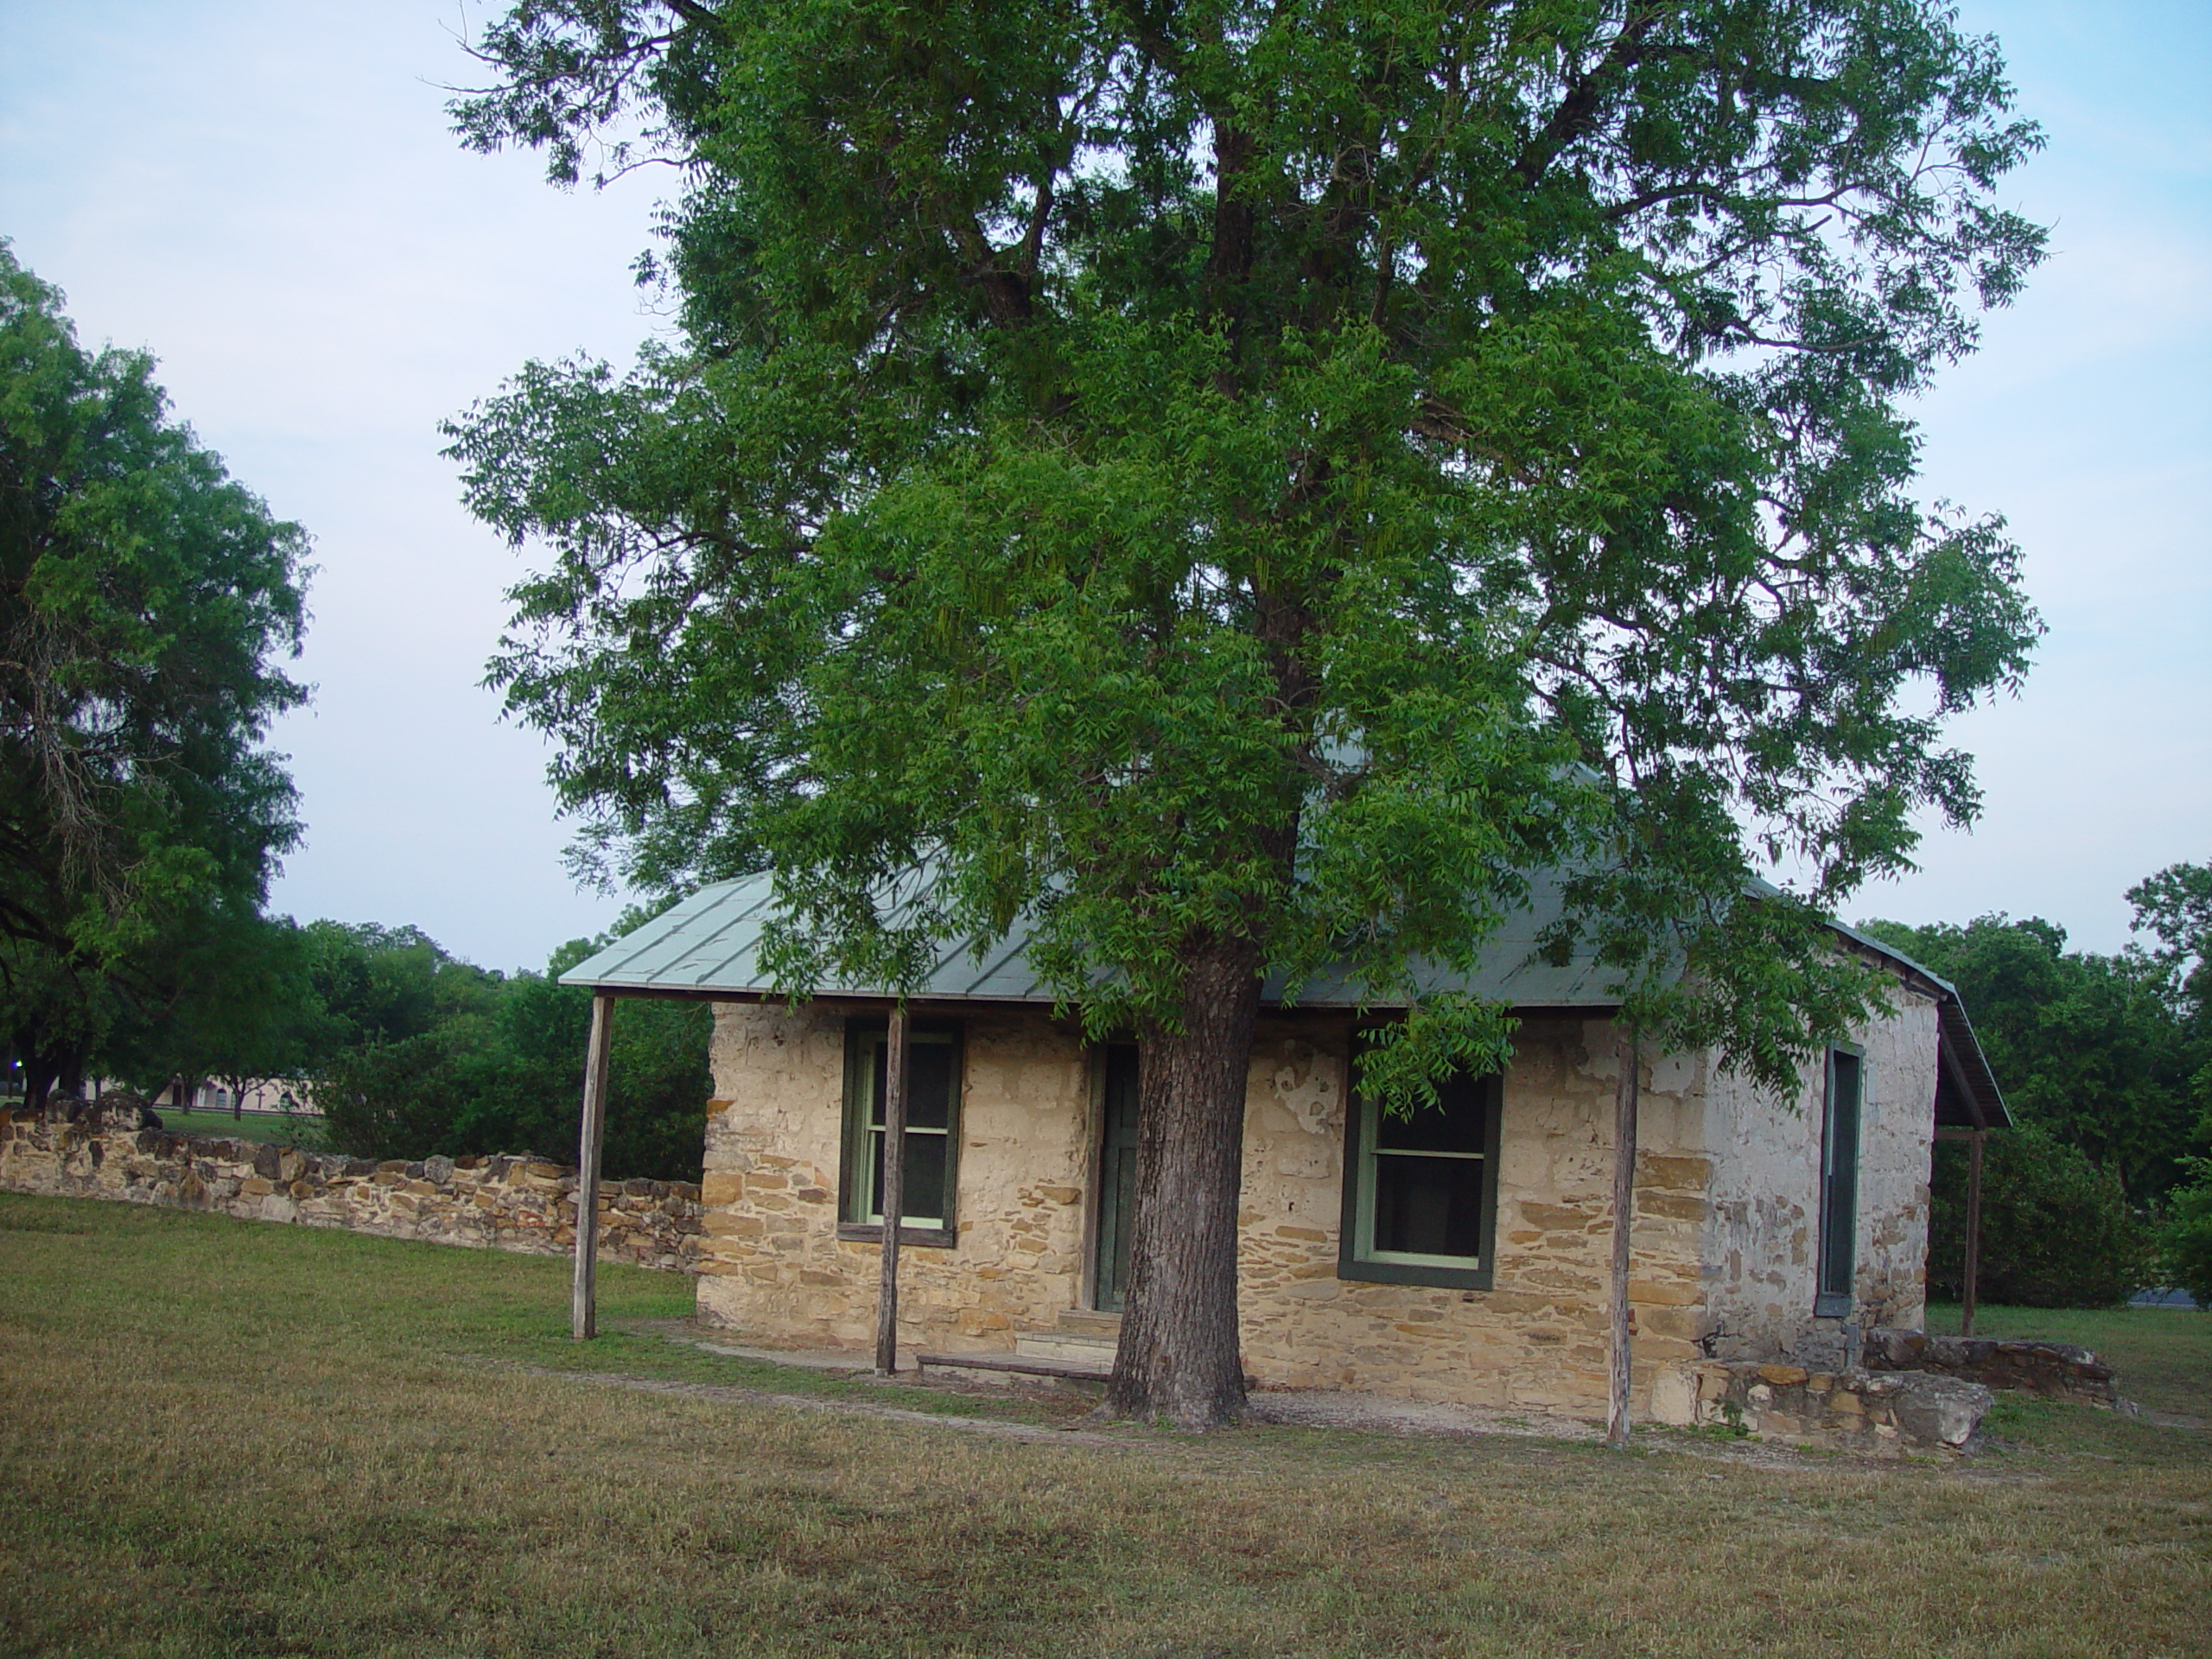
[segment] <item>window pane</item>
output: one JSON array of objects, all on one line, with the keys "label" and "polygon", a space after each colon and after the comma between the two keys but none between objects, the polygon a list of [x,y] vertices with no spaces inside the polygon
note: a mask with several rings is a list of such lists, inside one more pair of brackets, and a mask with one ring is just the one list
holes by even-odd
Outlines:
[{"label": "window pane", "polygon": [[1484,1150],[1484,1090],[1482,1080],[1457,1073],[1439,1087],[1440,1104],[1406,1119],[1378,1109],[1376,1115],[1376,1144],[1379,1150],[1481,1153]]},{"label": "window pane", "polygon": [[1839,1051],[1832,1052],[1823,1162],[1821,1293],[1848,1296],[1854,1290],[1856,1194],[1863,1080],[1861,1060],[1857,1056]]},{"label": "window pane", "polygon": [[944,1180],[949,1138],[942,1135],[909,1135],[905,1145],[906,1185],[905,1206],[907,1217],[936,1221],[943,1217]]},{"label": "window pane", "polygon": [[[952,1097],[954,1045],[944,1042],[916,1041],[909,1038],[907,1119],[910,1127],[948,1129]],[[872,1045],[869,1124],[879,1130],[884,1126],[887,1082],[888,1039],[878,1039]]]},{"label": "window pane", "polygon": [[1478,1158],[1432,1158],[1388,1154],[1375,1159],[1375,1209],[1372,1247],[1378,1252],[1479,1258],[1481,1254],[1480,1218],[1484,1160]]},{"label": "window pane", "polygon": [[907,1119],[908,1126],[942,1129],[948,1128],[953,1086],[952,1065],[955,1046],[948,1042],[910,1042],[908,1049],[908,1084]]},{"label": "window pane", "polygon": [[[903,1224],[935,1224],[943,1219],[948,1136],[924,1134],[907,1136],[905,1147],[906,1187],[903,1195]],[[868,1213],[871,1219],[881,1217],[883,1211],[882,1152],[884,1138],[880,1133],[872,1137],[874,1179]]]}]

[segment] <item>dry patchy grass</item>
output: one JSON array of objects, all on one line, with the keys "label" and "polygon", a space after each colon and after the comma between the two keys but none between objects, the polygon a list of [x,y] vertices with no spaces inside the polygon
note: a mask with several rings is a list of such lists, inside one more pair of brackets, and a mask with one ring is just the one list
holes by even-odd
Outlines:
[{"label": "dry patchy grass", "polygon": [[[1507,1437],[1438,1440],[1260,1429],[1198,1441],[1134,1434],[1126,1445],[1012,1443],[934,1424],[611,1388],[548,1372],[590,1370],[974,1413],[977,1398],[850,1382],[680,1349],[650,1328],[685,1311],[686,1283],[616,1267],[604,1274],[607,1317],[636,1326],[580,1352],[564,1341],[565,1263],[120,1206],[0,1196],[0,1362],[11,1387],[0,1441],[0,1649],[31,1655],[857,1655],[1278,1656],[1644,1654],[2177,1654],[2202,1651],[2212,1550],[2206,1436],[2082,1413],[1976,1460],[1882,1465],[1771,1455],[1756,1461],[1662,1434],[1642,1455]],[[1041,1422],[1065,1414],[1013,1401],[979,1408]]]}]

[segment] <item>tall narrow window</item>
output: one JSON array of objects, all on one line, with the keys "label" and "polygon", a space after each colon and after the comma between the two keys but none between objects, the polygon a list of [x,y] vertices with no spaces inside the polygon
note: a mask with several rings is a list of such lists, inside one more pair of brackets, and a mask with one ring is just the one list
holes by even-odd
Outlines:
[{"label": "tall narrow window", "polygon": [[1815,1313],[1817,1318],[1844,1318],[1851,1313],[1854,1294],[1857,1196],[1860,1126],[1864,1093],[1864,1062],[1860,1055],[1847,1049],[1830,1050],[1827,1069],[1822,1142],[1819,1274]]},{"label": "tall narrow window", "polygon": [[1491,1280],[1501,1091],[1498,1077],[1459,1075],[1440,1085],[1438,1103],[1406,1117],[1389,1113],[1363,1092],[1353,1103],[1348,1128],[1345,1198],[1338,1272],[1344,1279],[1487,1288]]},{"label": "tall narrow window", "polygon": [[[948,1244],[954,1230],[960,1070],[959,1033],[952,1027],[913,1026],[909,1028],[903,1228],[943,1233]],[[847,1029],[843,1194],[840,1215],[846,1226],[880,1229],[882,1219],[884,1116],[887,1077],[888,1032],[884,1022],[854,1022]]]}]

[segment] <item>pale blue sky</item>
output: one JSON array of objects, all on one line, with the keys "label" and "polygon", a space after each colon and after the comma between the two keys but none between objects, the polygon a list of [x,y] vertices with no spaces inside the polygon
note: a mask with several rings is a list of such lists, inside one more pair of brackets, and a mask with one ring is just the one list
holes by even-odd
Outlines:
[{"label": "pale blue sky", "polygon": [[[626,270],[647,239],[657,178],[637,176],[602,197],[547,189],[532,158],[465,156],[447,134],[442,86],[470,75],[453,36],[486,12],[442,0],[0,1],[0,227],[24,263],[64,289],[85,339],[153,348],[179,410],[249,484],[317,537],[315,621],[302,668],[319,696],[276,734],[302,790],[309,838],[276,887],[276,906],[301,915],[417,924],[455,951],[491,966],[536,965],[561,940],[605,926],[621,902],[571,887],[534,737],[497,723],[496,699],[476,688],[518,562],[461,512],[435,427],[530,358],[582,350],[621,360],[652,327]],[[2003,38],[2025,110],[2050,129],[2050,149],[2009,182],[2011,201],[2054,228],[2054,259],[1924,406],[1927,493],[2008,515],[2051,632],[2023,696],[1959,721],[1954,735],[1980,757],[1986,810],[1972,836],[1931,832],[1918,876],[1865,895],[1853,915],[1962,920],[1990,909],[2049,916],[2087,948],[2115,949],[2127,936],[2122,888],[2165,863],[2212,854],[2212,16],[2207,0],[1983,1],[1965,19]]]}]

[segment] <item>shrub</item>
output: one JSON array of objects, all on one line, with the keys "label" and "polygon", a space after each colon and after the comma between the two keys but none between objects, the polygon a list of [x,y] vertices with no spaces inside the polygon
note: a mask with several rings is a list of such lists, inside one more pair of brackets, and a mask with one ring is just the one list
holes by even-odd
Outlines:
[{"label": "shrub", "polygon": [[2212,1307],[2212,1158],[2193,1158],[2183,1160],[2194,1180],[2172,1191],[2166,1218],[2159,1231],[2159,1263],[2163,1282],[2188,1290],[2200,1308]]},{"label": "shrub", "polygon": [[[2153,1277],[2157,1246],[2151,1231],[2129,1205],[2117,1177],[2033,1125],[1993,1132],[1986,1142],[1978,1294],[1985,1301],[2018,1306],[2099,1307],[2120,1304]],[[1959,1298],[1963,1288],[1967,1148],[1959,1142],[1942,1142],[1936,1148],[1929,1274],[1930,1294]]]}]

